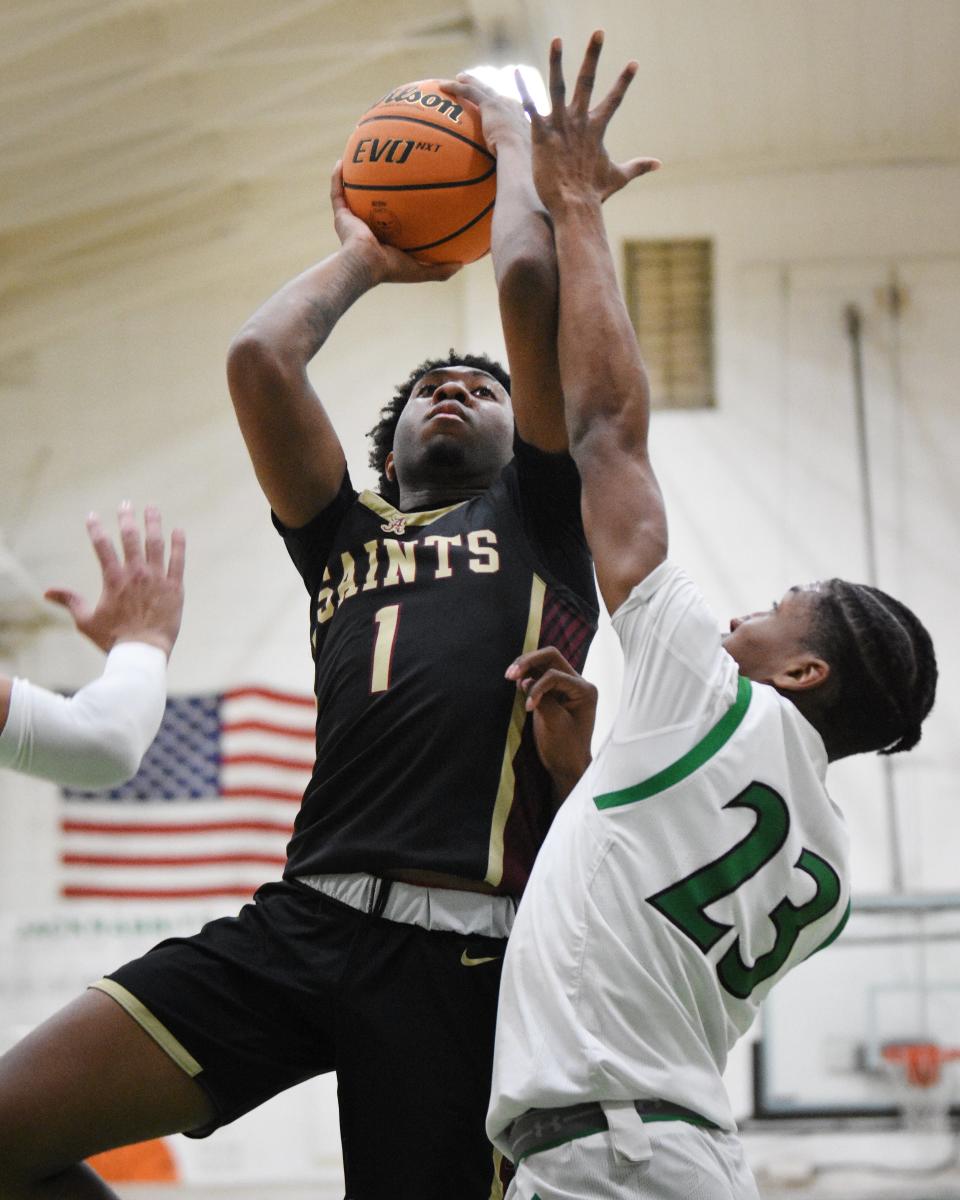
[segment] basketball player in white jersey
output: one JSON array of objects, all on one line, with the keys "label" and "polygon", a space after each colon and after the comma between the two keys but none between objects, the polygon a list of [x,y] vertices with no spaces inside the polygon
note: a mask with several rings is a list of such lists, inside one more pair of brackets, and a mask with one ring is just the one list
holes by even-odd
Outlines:
[{"label": "basketball player in white jersey", "polygon": [[133,776],[159,727],[165,707],[167,662],[179,630],[183,605],[184,534],[174,529],[167,564],[159,510],[148,506],[145,511],[145,548],[130,504],[124,503],[119,510],[122,559],[95,513],[87,519],[88,532],[101,569],[102,593],[94,606],[73,590],[57,588],[48,590],[45,598],[66,608],[78,629],[107,655],[102,674],[68,698],[23,679],[0,676],[0,766],[70,786],[96,789],[117,786]]},{"label": "basketball player in white jersey", "polygon": [[[488,1135],[518,1166],[507,1200],[643,1197],[647,1200],[742,1200],[759,1195],[744,1160],[721,1077],[729,1048],[751,1023],[764,996],[784,973],[838,936],[849,909],[848,840],[842,816],[824,786],[827,761],[862,751],[896,752],[914,746],[934,697],[936,669],[930,637],[910,611],[878,590],[837,580],[792,589],[769,610],[732,622],[725,640],[692,580],[668,560],[664,505],[648,454],[649,388],[617,283],[599,205],[612,180],[639,175],[649,160],[612,165],[602,145],[603,133],[637,68],[630,63],[602,104],[588,108],[602,37],[593,35],[569,107],[565,100],[559,42],[551,48],[552,115],[541,118],[524,96],[533,129],[533,174],[554,226],[560,285],[560,365],[571,449],[582,476],[584,521],[601,591],[624,651],[624,686],[613,731],[561,808],[536,861],[508,947],[501,990]],[[553,650],[521,657],[507,672],[527,694],[543,759],[562,793],[589,759],[591,692]]]}]

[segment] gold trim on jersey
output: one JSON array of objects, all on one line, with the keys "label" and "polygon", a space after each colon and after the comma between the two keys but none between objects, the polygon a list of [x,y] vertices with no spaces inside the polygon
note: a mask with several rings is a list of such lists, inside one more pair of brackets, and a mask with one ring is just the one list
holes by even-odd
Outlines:
[{"label": "gold trim on jersey", "polygon": [[409,526],[413,527],[427,525],[467,503],[465,500],[446,507],[427,511],[407,513],[394,507],[377,494],[365,489],[358,497],[360,503],[389,523],[400,522],[404,527]]},{"label": "gold trim on jersey", "polygon": [[197,1061],[161,1022],[148,1010],[144,1004],[125,988],[114,980],[105,978],[90,985],[91,989],[98,990],[109,996],[122,1007],[189,1077],[193,1078],[202,1072],[202,1067]]},{"label": "gold trim on jersey", "polygon": [[501,1165],[503,1160],[503,1155],[498,1149],[493,1148],[493,1177],[491,1190],[489,1200],[504,1200],[504,1192],[502,1182],[500,1176]]},{"label": "gold trim on jersey", "polygon": [[[485,881],[493,886],[500,886],[503,874],[504,833],[514,798],[515,784],[513,761],[519,747],[523,727],[526,715],[524,694],[517,689],[513,705],[501,769],[500,780],[494,809]],[[534,573],[527,625],[521,653],[527,654],[538,647],[541,628],[546,585],[543,579]]]}]

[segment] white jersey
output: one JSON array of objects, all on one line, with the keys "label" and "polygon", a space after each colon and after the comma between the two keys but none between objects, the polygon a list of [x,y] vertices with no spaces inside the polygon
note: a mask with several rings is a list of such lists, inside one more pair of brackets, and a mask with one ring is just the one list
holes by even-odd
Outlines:
[{"label": "white jersey", "polygon": [[608,740],[560,810],[536,861],[509,943],[501,986],[492,1094],[487,1129],[494,1143],[514,1119],[528,1109],[563,1107],[586,1101],[658,1099],[684,1106],[726,1130],[736,1129],[721,1077],[729,1049],[750,1025],[768,989],[791,968],[838,935],[848,910],[848,839],[842,816],[824,789],[827,755],[821,738],[795,707],[769,686],[749,683],[721,646],[719,625],[688,576],[665,562],[636,587],[611,619],[624,650],[624,683],[618,715]]}]

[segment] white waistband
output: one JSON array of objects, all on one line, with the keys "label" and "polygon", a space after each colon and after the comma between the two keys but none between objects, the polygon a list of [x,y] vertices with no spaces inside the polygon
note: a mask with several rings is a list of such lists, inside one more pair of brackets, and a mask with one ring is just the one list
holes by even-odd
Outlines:
[{"label": "white waistband", "polygon": [[297,876],[298,881],[353,908],[367,913],[374,910],[381,886],[389,882],[389,891],[380,915],[387,920],[416,925],[428,930],[504,938],[508,936],[512,927],[517,904],[513,898],[445,888],[427,887],[396,881],[384,881],[377,877],[362,873]]}]

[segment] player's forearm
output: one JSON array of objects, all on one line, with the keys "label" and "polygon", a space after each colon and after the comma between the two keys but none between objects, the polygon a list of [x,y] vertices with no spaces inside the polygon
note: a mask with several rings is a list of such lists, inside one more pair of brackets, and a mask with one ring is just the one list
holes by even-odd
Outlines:
[{"label": "player's forearm", "polygon": [[249,358],[256,353],[290,370],[303,370],[327,340],[337,323],[353,303],[380,281],[375,265],[362,249],[344,245],[339,250],[290,281],[262,305],[249,319],[235,338],[230,354],[231,359],[243,356]]},{"label": "player's forearm", "polygon": [[307,376],[307,365],[329,337],[336,324],[353,303],[380,280],[377,266],[355,245],[343,245],[340,250],[285,285],[252,316],[230,346],[227,364],[228,383],[237,418],[261,487],[278,517],[290,527],[305,524],[334,498],[344,475],[345,461],[340,441]]},{"label": "player's forearm", "polygon": [[512,393],[518,430],[526,440],[548,451],[562,451],[567,445],[557,351],[558,282],[555,251],[549,217],[537,194],[531,177],[529,143],[520,135],[498,145],[498,181],[491,250],[498,289],[499,308],[513,384]]},{"label": "player's forearm", "polygon": [[492,229],[491,251],[498,290],[515,282],[517,287],[546,284],[552,293],[543,300],[555,309],[556,297],[556,261],[549,218],[534,186],[530,168],[529,141],[519,134],[497,144],[497,190]]},{"label": "player's forearm", "polygon": [[645,454],[649,414],[649,388],[636,337],[620,292],[599,201],[569,201],[552,213],[559,271],[559,322],[558,343],[568,431],[574,453],[586,437],[614,423],[620,426],[634,454]]},{"label": "player's forearm", "polygon": [[599,588],[609,612],[615,612],[633,588],[664,559],[667,549],[667,526],[662,496],[648,456],[649,388],[637,341],[619,290],[599,205],[574,201],[554,209],[560,281],[560,361],[572,453],[581,475],[584,527],[595,564]]}]

